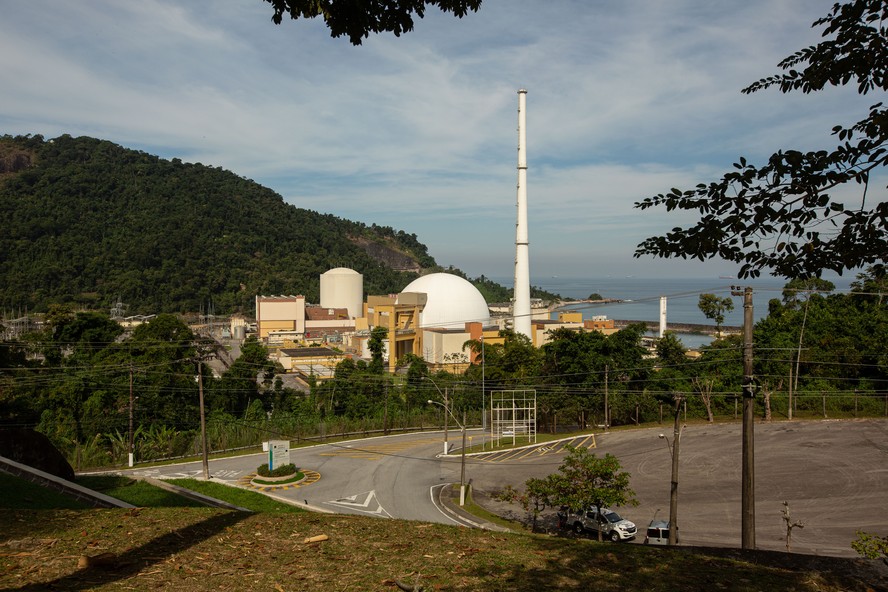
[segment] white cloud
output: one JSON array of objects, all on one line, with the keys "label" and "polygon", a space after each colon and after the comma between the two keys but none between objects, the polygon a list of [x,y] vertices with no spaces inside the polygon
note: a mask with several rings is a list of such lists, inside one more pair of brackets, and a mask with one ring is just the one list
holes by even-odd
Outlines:
[{"label": "white cloud", "polygon": [[843,88],[805,96],[769,90],[746,97],[739,92],[752,81],[775,72],[778,60],[819,39],[811,23],[828,12],[833,0],[757,0],[741,3],[671,0],[581,0],[484,0],[480,11],[458,20],[433,8],[404,37],[372,36],[360,48],[330,37],[322,21],[288,21],[275,27],[267,3],[226,0],[208,4],[152,0],[134,3],[96,0],[86,3],[31,2],[8,4],[0,21],[0,133],[89,134],[157,154],[225,168],[269,186],[297,205],[364,222],[388,225],[416,234],[440,263],[455,265],[474,275],[509,276],[513,263],[517,88],[527,87],[531,263],[561,276],[607,265],[639,275],[690,266],[631,258],[637,242],[682,222],[660,212],[640,212],[631,205],[649,195],[714,179],[741,155],[762,159],[781,146],[829,146],[831,126],[860,119],[871,101]]}]

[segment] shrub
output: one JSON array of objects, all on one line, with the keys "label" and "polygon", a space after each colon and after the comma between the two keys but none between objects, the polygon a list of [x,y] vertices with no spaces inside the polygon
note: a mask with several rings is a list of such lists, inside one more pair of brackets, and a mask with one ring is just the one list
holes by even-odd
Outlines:
[{"label": "shrub", "polygon": [[272,470],[269,469],[269,465],[267,463],[258,467],[257,472],[259,476],[266,477],[280,477],[292,475],[296,473],[297,469],[294,464],[290,463],[290,464],[283,465]]}]

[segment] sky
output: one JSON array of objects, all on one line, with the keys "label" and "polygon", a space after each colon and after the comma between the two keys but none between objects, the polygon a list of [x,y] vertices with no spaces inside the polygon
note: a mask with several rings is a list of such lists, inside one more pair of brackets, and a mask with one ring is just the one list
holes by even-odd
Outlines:
[{"label": "sky", "polygon": [[224,168],[272,189],[294,206],[416,234],[440,265],[457,267],[471,276],[510,277],[514,271],[519,89],[527,89],[527,182],[531,277],[708,277],[737,274],[736,264],[632,257],[639,242],[693,221],[689,214],[635,209],[633,204],[653,195],[718,179],[741,156],[759,164],[778,149],[834,148],[831,127],[861,120],[875,98],[858,96],[852,88],[832,88],[809,95],[768,90],[743,96],[742,87],[777,72],[780,60],[820,39],[820,29],[810,25],[829,12],[834,0],[485,0],[479,11],[458,19],[431,7],[410,33],[372,35],[359,47],[344,37],[334,39],[319,19],[271,23],[272,6],[263,0],[28,1],[4,3],[0,29],[0,134],[87,135],[160,156]]}]

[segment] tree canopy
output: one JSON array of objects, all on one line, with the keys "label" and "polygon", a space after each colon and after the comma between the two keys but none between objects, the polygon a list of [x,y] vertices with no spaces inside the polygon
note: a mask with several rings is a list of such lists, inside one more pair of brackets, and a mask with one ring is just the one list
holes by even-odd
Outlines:
[{"label": "tree canopy", "polygon": [[[661,236],[649,237],[638,245],[635,256],[677,257],[703,259],[717,257],[740,264],[739,277],[757,277],[764,270],[781,277],[818,277],[825,269],[840,273],[884,261],[888,252],[888,203],[868,194],[870,179],[888,164],[888,111],[879,102],[871,107],[867,117],[847,127],[837,124],[831,131],[840,143],[834,150],[803,151],[794,149],[779,150],[759,167],[742,158],[718,182],[702,183],[689,190],[674,189],[634,204],[642,210],[658,207],[699,212],[701,218],[689,228],[678,227]],[[823,41],[792,54],[777,65],[785,72],[761,79],[742,90],[747,94],[774,87],[785,93],[799,90],[808,94],[828,87],[855,83],[860,94],[884,92],[888,87],[888,29],[888,0],[855,0],[834,6],[828,15],[814,22],[813,27],[823,26]],[[850,183],[858,186],[858,197],[851,203],[837,200],[837,193]]]},{"label": "tree canopy", "polygon": [[[525,489],[522,494],[508,484],[498,496],[505,501],[519,502],[525,510],[532,511],[535,515],[547,507],[560,507],[582,510],[595,507],[600,520],[602,508],[613,506],[637,505],[634,492],[629,485],[630,474],[622,470],[619,460],[609,453],[602,457],[597,456],[586,448],[567,446],[568,452],[556,473],[550,474],[543,478],[531,478],[525,482]],[[599,529],[599,540],[601,540],[601,529]]]},{"label": "tree canopy", "polygon": [[359,223],[292,206],[272,190],[223,169],[162,159],[95,138],[62,136],[48,141],[39,136],[0,136],[0,149],[28,155],[0,179],[0,305],[5,309],[44,311],[53,303],[69,303],[78,308],[108,310],[118,299],[130,306],[125,314],[195,311],[212,307],[217,314],[252,310],[256,294],[303,294],[310,303],[319,301],[320,275],[346,261],[363,276],[366,293],[396,293],[423,269],[437,269],[435,262],[415,235],[383,226]]},{"label": "tree canopy", "polygon": [[[0,424],[35,426],[66,452],[102,465],[127,456],[129,410],[133,409],[136,458],[145,459],[193,451],[199,422],[199,385],[203,385],[210,445],[215,449],[254,444],[272,434],[322,435],[380,427],[430,425],[440,420],[440,408],[425,402],[446,390],[452,411],[477,423],[496,391],[523,390],[537,393],[537,430],[555,433],[567,426],[622,425],[662,421],[664,409],[680,402],[686,417],[713,420],[735,415],[744,377],[743,337],[730,334],[688,357],[681,341],[670,332],[658,343],[656,359],[643,347],[644,325],[632,325],[607,336],[595,331],[553,331],[544,347],[536,348],[524,337],[505,330],[495,342],[467,341],[465,347],[481,355],[481,363],[433,371],[420,356],[408,355],[397,361],[404,374],[389,375],[373,360],[343,358],[329,381],[306,377],[309,391],[297,391],[256,338],[247,339],[237,360],[200,363],[206,344],[178,317],[162,314],[128,332],[106,315],[53,306],[41,331],[0,342]],[[789,282],[785,291],[793,297],[771,299],[768,316],[755,324],[753,338],[756,349],[753,372],[763,397],[755,402],[763,417],[839,417],[884,416],[888,407],[884,386],[888,381],[888,310],[883,297],[888,291],[883,267],[877,266],[860,275],[850,294],[830,294],[822,282]]]},{"label": "tree canopy", "polygon": [[414,30],[414,18],[423,18],[427,6],[434,6],[445,12],[451,12],[460,19],[471,11],[478,11],[482,0],[379,0],[372,2],[356,2],[352,0],[265,0],[272,5],[274,10],[272,21],[276,24],[281,24],[284,15],[289,15],[291,19],[322,17],[330,31],[332,37],[337,38],[346,34],[353,45],[361,45],[364,39],[371,33],[390,32],[398,37],[402,34]]},{"label": "tree canopy", "polygon": [[[63,136],[46,141],[42,136],[0,136],[0,206],[0,308],[43,312],[52,304],[69,304],[79,309],[108,310],[119,301],[129,305],[123,315],[206,310],[212,313],[252,312],[256,294],[303,294],[309,302],[319,302],[320,274],[345,263],[362,274],[365,294],[397,293],[421,272],[442,270],[415,234],[372,223],[355,222],[291,205],[272,190],[221,168],[164,159],[94,138]],[[510,290],[484,277],[472,280],[453,267],[447,270],[475,284],[489,302],[509,300]],[[533,294],[551,300],[554,296],[532,287]]]},{"label": "tree canopy", "polygon": [[724,322],[725,314],[734,310],[734,304],[731,298],[727,297],[721,298],[714,294],[700,294],[698,301],[698,307],[703,313],[705,317],[715,322],[717,334],[721,332],[721,326]]}]

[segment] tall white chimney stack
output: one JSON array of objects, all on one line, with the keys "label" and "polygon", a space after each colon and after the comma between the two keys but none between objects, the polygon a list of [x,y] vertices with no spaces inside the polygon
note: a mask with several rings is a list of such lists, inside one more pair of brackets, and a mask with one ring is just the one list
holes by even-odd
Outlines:
[{"label": "tall white chimney stack", "polygon": [[528,224],[527,217],[527,198],[526,177],[527,171],[526,148],[526,90],[521,88],[518,92],[519,99],[518,118],[518,163],[516,245],[513,308],[513,327],[515,332],[525,335],[532,340],[531,325]]}]

